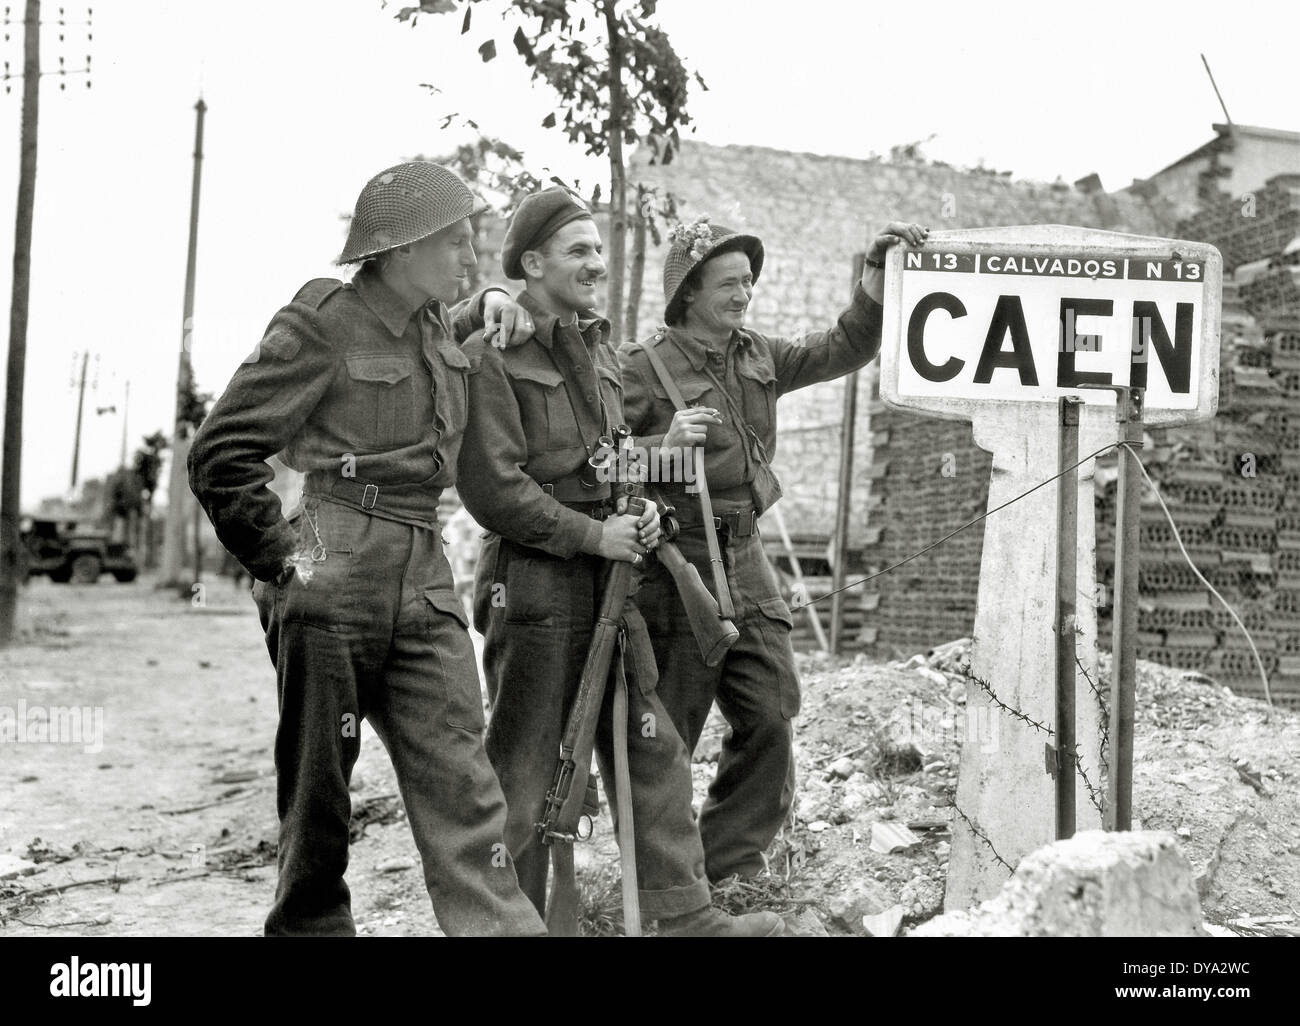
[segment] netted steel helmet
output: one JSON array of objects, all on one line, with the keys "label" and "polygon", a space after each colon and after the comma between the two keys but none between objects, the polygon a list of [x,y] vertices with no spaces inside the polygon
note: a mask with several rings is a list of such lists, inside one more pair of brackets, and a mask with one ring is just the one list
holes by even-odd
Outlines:
[{"label": "netted steel helmet", "polygon": [[357,262],[397,247],[421,240],[452,224],[488,209],[487,205],[478,203],[464,182],[451,170],[430,161],[412,161],[386,169],[367,182],[357,200],[346,245],[336,263],[343,264]]}]

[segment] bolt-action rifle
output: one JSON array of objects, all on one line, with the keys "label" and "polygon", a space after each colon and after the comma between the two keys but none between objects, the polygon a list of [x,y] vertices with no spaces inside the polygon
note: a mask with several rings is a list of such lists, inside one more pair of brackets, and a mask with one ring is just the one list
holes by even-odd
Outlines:
[{"label": "bolt-action rifle", "polygon": [[[584,815],[597,806],[591,793],[591,762],[597,725],[611,671],[614,679],[613,725],[619,844],[621,856],[625,931],[628,936],[639,936],[640,927],[631,790],[627,767],[628,698],[624,664],[625,629],[622,614],[635,581],[633,563],[612,560],[579,685],[562,737],[559,757],[538,830],[543,844],[550,847],[554,879],[546,911],[547,931],[556,936],[577,936],[578,905],[573,849]],[[672,508],[667,506],[661,525],[662,536],[656,552],[680,593],[705,664],[716,665],[740,635],[733,622],[720,616],[718,605],[704,585],[696,568],[686,560],[671,540],[677,528]],[[646,509],[639,482],[643,468],[633,466],[618,491],[628,497],[627,514],[640,516]],[[622,442],[627,443],[625,427],[620,432]]]}]

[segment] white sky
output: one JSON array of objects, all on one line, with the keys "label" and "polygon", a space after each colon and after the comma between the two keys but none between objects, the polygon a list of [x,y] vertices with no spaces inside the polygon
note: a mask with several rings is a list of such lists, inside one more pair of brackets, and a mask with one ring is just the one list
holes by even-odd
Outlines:
[{"label": "white sky", "polygon": [[[229,1],[221,4],[148,0],[99,0],[94,6],[93,89],[86,91],[83,76],[43,80],[25,404],[23,506],[67,490],[77,393],[69,385],[76,352],[99,354],[98,390],[87,394],[80,477],[103,475],[118,463],[123,381],[131,380],[129,452],[154,428],[170,432],[183,293],[195,103],[200,87],[208,104],[200,231],[194,362],[201,390],[219,392],[274,313],[308,278],[330,275],[345,235],[342,220],[368,176],[415,153],[445,153],[456,137],[437,128],[445,114],[460,113],[524,151],[531,163],[591,186],[603,169],[538,124],[553,106],[547,89],[531,85],[502,22],[478,11],[470,35],[459,37],[459,18],[427,16],[413,29],[392,19],[403,0]],[[931,158],[1012,171],[1017,178],[1072,181],[1095,170],[1112,191],[1150,174],[1208,140],[1222,115],[1198,55],[1205,51],[1234,121],[1300,130],[1295,68],[1300,6],[1294,3],[974,2],[871,4],[820,0],[660,0],[659,21],[685,60],[710,86],[690,99],[697,139],[862,157],[935,134],[924,150]],[[8,308],[21,99],[18,86],[0,101],[0,300]],[[85,28],[45,25],[44,66],[84,67]],[[11,26],[2,57],[21,69],[22,31]],[[500,57],[484,66],[474,50],[494,31]],[[84,19],[85,6],[64,5],[69,19]],[[119,413],[96,416],[94,408],[115,403]],[[57,4],[46,1],[44,18],[57,19]]]}]

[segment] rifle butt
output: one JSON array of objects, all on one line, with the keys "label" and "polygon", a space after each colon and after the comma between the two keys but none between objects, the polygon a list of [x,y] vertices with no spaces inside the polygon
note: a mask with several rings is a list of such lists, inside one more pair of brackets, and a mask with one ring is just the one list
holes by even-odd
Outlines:
[{"label": "rifle butt", "polygon": [[664,540],[657,549],[658,558],[672,576],[687,613],[691,627],[703,660],[707,666],[717,666],[740,635],[732,620],[721,617],[717,602],[707,589],[696,567],[685,559],[675,544]]},{"label": "rifle butt", "polygon": [[553,878],[546,910],[545,922],[549,936],[579,937],[578,920],[578,898],[573,847],[569,842],[557,841],[551,844]]}]

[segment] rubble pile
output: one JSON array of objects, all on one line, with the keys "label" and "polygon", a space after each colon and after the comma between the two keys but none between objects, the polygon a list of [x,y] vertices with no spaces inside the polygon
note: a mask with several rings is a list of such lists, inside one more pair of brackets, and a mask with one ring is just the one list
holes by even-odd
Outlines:
[{"label": "rubble pile", "polygon": [[[907,934],[942,911],[961,746],[966,743],[997,745],[997,721],[968,716],[964,703],[971,641],[964,637],[903,660],[883,663],[863,655],[838,661],[821,654],[799,656],[805,703],[797,722],[798,790],[792,824],[769,849],[769,871],[787,882],[793,899],[810,903],[803,914],[786,922],[797,933],[811,911],[829,934]],[[1300,900],[1300,717],[1233,693],[1204,674],[1139,661],[1137,678],[1134,785],[1134,828],[1172,833],[1188,865],[1210,931],[1283,933],[1297,927],[1295,909]],[[726,724],[711,719],[697,753],[697,798],[703,797]],[[1110,687],[1110,658],[1100,658],[1100,688]]]}]

